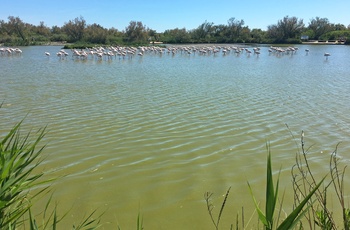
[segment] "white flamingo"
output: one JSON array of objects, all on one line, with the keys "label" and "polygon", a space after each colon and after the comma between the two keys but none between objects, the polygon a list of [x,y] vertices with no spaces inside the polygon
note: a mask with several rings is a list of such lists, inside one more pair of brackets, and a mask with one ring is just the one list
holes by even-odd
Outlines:
[{"label": "white flamingo", "polygon": [[18,48],[15,48],[14,50],[17,55],[22,55],[22,50]]}]

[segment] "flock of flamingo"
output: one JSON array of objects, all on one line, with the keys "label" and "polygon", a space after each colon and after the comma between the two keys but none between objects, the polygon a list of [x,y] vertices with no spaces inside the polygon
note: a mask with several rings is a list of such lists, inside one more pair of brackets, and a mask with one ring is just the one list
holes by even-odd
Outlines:
[{"label": "flock of flamingo", "polygon": [[20,55],[22,54],[22,50],[18,48],[13,48],[9,47],[3,48],[5,47],[0,47],[0,55],[2,56],[6,55],[9,56],[16,55]]},{"label": "flock of flamingo", "polygon": [[[216,55],[220,53],[224,55],[231,53],[238,55],[245,53],[248,55],[252,54],[259,55],[261,51],[259,47],[251,48],[252,49],[234,46],[170,46],[166,48],[163,47],[153,46],[125,47],[115,46],[108,47],[99,47],[83,49],[80,50],[74,49],[71,50],[71,55],[73,58],[86,59],[93,57],[99,59],[110,59],[119,57],[119,58],[132,58],[136,55],[141,56],[148,54],[155,54],[159,55],[168,54],[175,55],[179,53],[183,55]],[[294,53],[299,49],[296,47],[289,47],[285,49],[274,47],[270,47],[269,52],[275,52],[279,54],[288,53]],[[60,58],[65,58],[70,55],[65,50],[61,50],[55,54]],[[45,52],[46,57],[51,55],[49,52]]]},{"label": "flock of flamingo", "polygon": [[[88,58],[101,59],[99,60],[105,59],[110,60],[114,58],[124,59],[127,58],[131,59],[135,56],[143,56],[147,54],[154,54],[159,55],[168,54],[175,55],[179,53],[183,55],[219,55],[217,54],[226,55],[232,53],[238,56],[245,53],[247,56],[254,55],[259,56],[262,50],[258,47],[251,48],[234,46],[202,46],[198,45],[196,46],[170,46],[166,48],[157,46],[126,47],[118,46],[100,47],[81,49],[71,49],[70,53],[63,49],[62,49],[55,54],[59,59],[65,59],[70,56],[74,59],[87,60]],[[294,54],[300,49],[297,47],[284,47],[286,48],[270,46],[268,50],[269,54],[282,55]],[[18,48],[2,47],[0,50],[0,56],[5,56],[22,55],[22,51]],[[330,55],[330,53],[323,53],[327,60]],[[52,55],[48,52],[43,53],[48,57]],[[306,54],[309,54],[309,49],[305,49]]]}]

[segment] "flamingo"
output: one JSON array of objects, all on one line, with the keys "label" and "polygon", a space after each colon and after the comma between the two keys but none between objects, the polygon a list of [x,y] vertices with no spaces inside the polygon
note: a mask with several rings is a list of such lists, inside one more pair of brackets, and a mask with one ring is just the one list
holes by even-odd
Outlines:
[{"label": "flamingo", "polygon": [[305,49],[306,55],[310,54],[309,53],[309,49]]},{"label": "flamingo", "polygon": [[247,53],[249,57],[252,52],[251,50],[247,49],[246,48],[246,53]]},{"label": "flamingo", "polygon": [[21,55],[22,55],[22,50],[18,48],[15,48],[14,50],[16,54]]},{"label": "flamingo", "polygon": [[62,57],[62,53],[60,52],[59,51],[56,55],[61,59]]},{"label": "flamingo", "polygon": [[101,52],[97,52],[96,55],[98,59],[102,59],[103,55],[103,53]]},{"label": "flamingo", "polygon": [[326,58],[327,61],[328,59],[328,57],[331,56],[330,53],[324,53],[324,55]]},{"label": "flamingo", "polygon": [[254,55],[255,53],[258,57],[260,53],[260,48],[258,47],[253,49],[254,51]]}]

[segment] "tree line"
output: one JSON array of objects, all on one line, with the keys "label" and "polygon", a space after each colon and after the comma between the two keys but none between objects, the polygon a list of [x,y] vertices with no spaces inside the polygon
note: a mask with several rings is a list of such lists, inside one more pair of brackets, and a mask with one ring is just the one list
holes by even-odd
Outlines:
[{"label": "tree line", "polygon": [[111,45],[122,45],[147,44],[151,42],[176,43],[265,43],[269,44],[280,43],[287,43],[294,44],[301,43],[303,39],[308,40],[343,40],[350,39],[350,25],[346,26],[342,24],[331,23],[327,18],[316,17],[311,19],[306,26],[303,19],[286,16],[275,24],[269,25],[266,30],[258,29],[251,29],[245,25],[244,20],[240,20],[233,17],[227,20],[227,24],[222,24],[216,25],[212,22],[205,21],[196,28],[189,30],[182,28],[169,29],[159,33],[155,30],[149,28],[139,21],[130,21],[129,25],[122,31],[115,28],[105,28],[97,23],[88,24],[85,19],[81,16],[64,23],[63,27],[55,26],[49,27],[42,21],[37,25],[30,24],[25,22],[18,17],[10,16],[6,20],[0,20],[0,44],[9,45],[32,45],[49,44],[52,42],[60,42],[90,44]]}]

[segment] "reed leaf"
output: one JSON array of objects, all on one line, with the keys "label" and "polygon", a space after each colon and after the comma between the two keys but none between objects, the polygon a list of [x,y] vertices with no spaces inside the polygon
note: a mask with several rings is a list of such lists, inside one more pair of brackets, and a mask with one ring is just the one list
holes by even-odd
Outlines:
[{"label": "reed leaf", "polygon": [[30,209],[28,210],[29,214],[29,218],[30,226],[30,230],[37,230],[38,228],[36,224],[36,222],[34,218],[33,220],[33,216]]},{"label": "reed leaf", "polygon": [[98,217],[95,219],[96,218],[92,218],[96,211],[95,209],[94,211],[90,213],[87,217],[82,220],[77,226],[73,225],[73,229],[76,230],[84,229],[91,230],[97,229],[99,227],[100,219],[100,217],[104,214],[102,214]]},{"label": "reed leaf", "polygon": [[221,217],[223,213],[224,208],[229,194],[231,187],[232,186],[230,186],[225,195],[224,200],[221,206],[218,217],[217,222],[217,226],[218,228],[219,224]]},{"label": "reed leaf", "polygon": [[279,175],[276,184],[276,188],[274,187],[272,171],[271,155],[269,146],[268,144],[266,145],[268,152],[267,162],[266,179],[266,191],[265,198],[266,196],[265,205],[265,213],[264,215],[261,209],[260,209],[256,200],[252,192],[252,191],[251,187],[249,183],[248,184],[258,215],[259,219],[264,225],[266,229],[271,230],[273,226],[274,217],[274,213],[277,201],[278,195],[279,179]]},{"label": "reed leaf", "polygon": [[[273,180],[271,159],[271,155],[270,150],[268,145],[267,147],[268,151],[267,164],[267,171],[266,175],[267,179],[266,186],[266,192],[265,197],[266,195],[265,208],[265,215],[261,210],[253,194],[252,189],[249,183],[248,184],[251,195],[252,196],[259,219],[264,225],[267,230],[272,230],[274,226],[274,214],[278,197],[279,182],[279,178],[280,174],[279,175],[276,183],[276,187],[274,187]],[[307,210],[303,210],[304,206],[310,201],[310,199],[318,189],[323,182],[325,178],[323,178],[317,185],[291,213],[287,217],[277,228],[277,230],[284,230],[293,228],[299,221],[304,215]]]},{"label": "reed leaf", "polygon": [[272,229],[273,224],[273,220],[275,208],[277,202],[278,192],[279,179],[278,177],[276,188],[274,188],[273,178],[272,174],[272,170],[271,155],[269,146],[267,145],[268,152],[267,167],[267,171],[266,180],[267,178],[266,185],[266,200],[265,209],[267,225],[267,229]]},{"label": "reed leaf", "polygon": [[[45,229],[49,228],[53,230],[57,229],[59,223],[68,213],[59,218],[57,214],[57,203],[52,212],[47,210],[52,200],[52,195],[45,206],[42,224],[38,225],[36,220],[31,211],[32,203],[32,199],[37,197],[45,191],[50,192],[48,183],[56,180],[55,178],[44,180],[38,180],[45,174],[41,173],[33,173],[35,168],[43,161],[41,154],[45,146],[38,149],[37,146],[46,134],[46,127],[37,131],[36,138],[32,141],[30,132],[23,136],[20,135],[20,127],[23,120],[11,129],[0,141],[0,230],[12,230],[27,226],[32,230]],[[100,216],[95,219],[92,218],[95,211],[82,220],[78,226],[73,226],[73,229],[96,229],[100,221]],[[46,186],[37,189],[33,193],[32,189],[42,185]],[[25,215],[29,216],[26,220]],[[0,104],[1,109],[2,104]]]},{"label": "reed leaf", "polygon": [[263,213],[261,209],[260,209],[258,204],[256,200],[254,195],[253,194],[252,189],[248,181],[248,186],[253,200],[256,210],[258,214],[259,220],[265,225],[263,226],[268,226],[268,222],[266,217]]},{"label": "reed leaf", "polygon": [[18,223],[20,223],[19,219],[29,210],[30,202],[27,198],[28,191],[35,186],[34,182],[40,178],[43,174],[41,173],[31,175],[34,168],[38,165],[40,161],[38,157],[42,149],[35,151],[35,148],[41,139],[44,137],[45,129],[41,130],[35,141],[33,143],[29,143],[30,134],[29,133],[22,138],[20,137],[19,130],[22,121],[21,121],[11,129],[9,133],[4,137],[0,143],[0,216],[1,214],[0,223],[0,229],[9,229],[9,226],[14,226]]},{"label": "reed leaf", "polygon": [[143,228],[143,219],[141,215],[140,214],[139,212],[137,219],[137,230],[142,230]]},{"label": "reed leaf", "polygon": [[[300,203],[293,211],[293,212],[289,214],[285,220],[278,226],[277,230],[284,230],[293,228],[299,221],[300,218],[302,218],[307,210],[304,210],[303,212],[303,207],[308,203],[310,199],[319,188],[321,184],[322,184],[325,178],[323,178],[316,186]],[[306,208],[308,209],[310,206]]]}]

